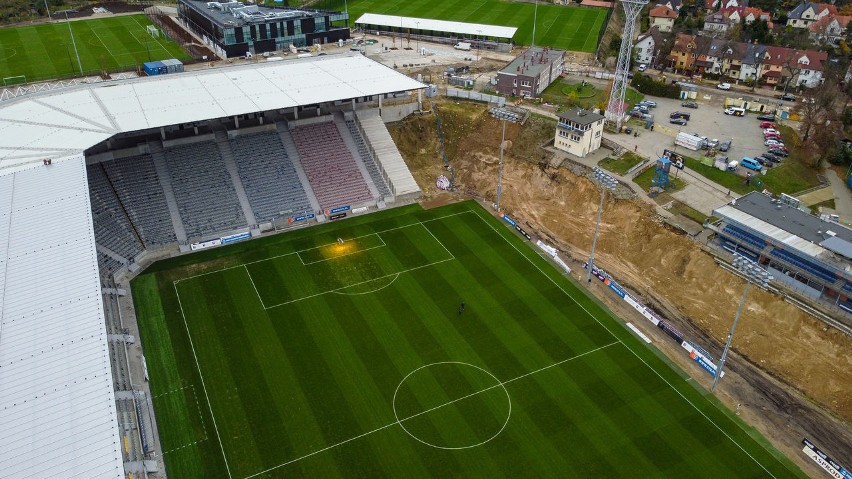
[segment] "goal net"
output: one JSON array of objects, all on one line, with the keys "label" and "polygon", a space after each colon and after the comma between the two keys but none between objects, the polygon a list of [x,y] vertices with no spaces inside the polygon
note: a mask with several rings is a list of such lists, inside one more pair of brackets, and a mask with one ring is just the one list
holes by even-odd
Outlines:
[{"label": "goal net", "polygon": [[147,30],[148,34],[155,38],[159,38],[160,36],[160,31],[156,26],[152,25],[147,25]]}]

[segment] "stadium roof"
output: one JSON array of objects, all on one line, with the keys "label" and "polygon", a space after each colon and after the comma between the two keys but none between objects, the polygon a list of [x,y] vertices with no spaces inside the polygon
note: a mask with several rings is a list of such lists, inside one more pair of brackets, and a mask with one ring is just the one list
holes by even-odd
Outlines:
[{"label": "stadium roof", "polygon": [[852,230],[842,224],[826,221],[806,212],[774,200],[770,197],[759,192],[752,192],[713,211],[714,215],[733,220],[780,243],[784,244],[810,256],[825,259],[826,248],[820,245],[828,238],[826,231],[832,231],[837,239],[849,242],[852,237]]},{"label": "stadium roof", "polygon": [[84,159],[79,157],[47,166],[39,166],[0,176],[0,432],[0,476],[14,478],[74,477],[97,478],[119,478],[124,476],[111,372]]},{"label": "stadium roof", "polygon": [[503,26],[469,23],[388,15],[365,13],[354,22],[360,25],[373,25],[389,27],[442,32],[474,36],[480,36],[510,39],[515,35],[518,28]]},{"label": "stadium roof", "polygon": [[86,149],[118,133],[264,111],[425,88],[423,84],[360,54],[326,56],[195,71],[158,77],[148,77],[114,83],[108,82],[72,87],[43,94],[26,96],[0,103],[0,173],[49,158],[60,158],[80,154]]},{"label": "stadium roof", "polygon": [[[339,55],[207,70],[118,82],[104,82],[23,96],[0,103],[0,477],[43,477],[120,478],[124,473],[89,196],[83,151],[118,133],[257,112],[423,88],[422,84],[359,54],[352,56]],[[43,158],[52,158],[52,165],[43,165]]]}]

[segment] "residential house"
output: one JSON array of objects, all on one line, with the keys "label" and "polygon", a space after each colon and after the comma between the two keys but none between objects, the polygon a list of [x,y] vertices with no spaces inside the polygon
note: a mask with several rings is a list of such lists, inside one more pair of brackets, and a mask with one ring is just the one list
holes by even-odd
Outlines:
[{"label": "residential house", "polygon": [[808,28],[809,25],[829,15],[836,15],[837,11],[836,6],[829,4],[816,3],[804,1],[788,13],[787,25],[796,28]]},{"label": "residential house", "polygon": [[704,30],[710,32],[725,32],[734,24],[742,23],[745,24],[750,24],[758,20],[765,20],[771,26],[771,15],[767,12],[763,11],[759,8],[747,7],[727,7],[705,17]]},{"label": "residential house", "polygon": [[548,86],[560,77],[564,70],[565,58],[566,51],[539,47],[531,47],[498,72],[498,78],[496,90],[501,94],[506,95],[535,98]]},{"label": "residential house", "polygon": [[554,144],[554,147],[579,157],[584,157],[600,147],[605,116],[579,108],[573,108],[558,114]]},{"label": "residential house", "polygon": [[740,73],[737,79],[741,81],[749,82],[753,82],[760,78],[763,70],[763,66],[766,60],[767,47],[759,44],[747,44],[746,50],[742,58]]},{"label": "residential house", "polygon": [[696,45],[695,40],[697,36],[680,33],[676,35],[673,47],[668,58],[669,62],[669,67],[677,71],[691,71],[697,56]]},{"label": "residential house", "polygon": [[656,2],[655,6],[666,6],[674,11],[679,13],[683,5],[683,0],[661,0]]},{"label": "residential house", "polygon": [[789,79],[790,85],[811,88],[818,86],[824,81],[823,73],[828,56],[827,52],[822,52],[810,50],[796,50],[783,47],[767,46],[763,78],[768,85],[785,85]]},{"label": "residential house", "polygon": [[818,44],[837,46],[841,40],[845,39],[847,26],[852,18],[852,16],[836,15],[827,15],[808,26],[810,39]]},{"label": "residential house", "polygon": [[649,13],[651,27],[657,27],[662,32],[671,32],[673,28],[675,19],[678,17],[678,13],[674,10],[664,5],[660,5],[651,9]]},{"label": "residential house", "polygon": [[708,14],[725,8],[740,7],[748,7],[748,0],[705,0],[705,10]]},{"label": "residential house", "polygon": [[635,43],[635,54],[636,64],[644,64],[652,66],[657,62],[660,52],[666,42],[666,38],[661,33],[657,27],[650,29],[648,32],[640,36]]}]

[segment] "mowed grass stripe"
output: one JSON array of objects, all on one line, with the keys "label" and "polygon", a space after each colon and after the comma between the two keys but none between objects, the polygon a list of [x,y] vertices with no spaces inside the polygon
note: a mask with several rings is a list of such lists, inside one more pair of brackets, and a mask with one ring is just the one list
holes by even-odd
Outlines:
[{"label": "mowed grass stripe", "polygon": [[[234,307],[228,290],[222,291],[223,279],[228,275],[235,274],[233,269],[220,275],[203,277],[194,280],[181,282],[177,286],[189,330],[194,344],[200,372],[203,377],[210,403],[211,412],[215,417],[219,435],[216,440],[220,440],[232,474],[241,471],[241,464],[261,464],[261,458],[257,443],[250,428],[251,422],[248,414],[253,398],[246,394],[248,390],[258,388],[256,371],[248,369],[241,344],[232,342],[231,338],[239,333],[238,314]],[[240,385],[245,379],[245,386]]]},{"label": "mowed grass stripe", "polygon": [[[262,443],[254,438],[252,447],[274,449],[249,455],[231,470],[262,472],[254,466],[290,463],[258,477],[299,475],[312,477],[355,476],[562,476],[616,475],[721,477],[739,473],[748,478],[766,473],[684,398],[689,398],[762,461],[775,460],[733,422],[646,349],[635,354],[614,341],[613,335],[636,349],[638,342],[595,303],[582,295],[567,298],[548,277],[574,295],[579,291],[497,220],[485,216],[479,207],[469,203],[428,211],[409,209],[407,216],[392,211],[375,214],[376,223],[404,223],[415,217],[428,222],[420,234],[407,232],[381,261],[400,262],[399,254],[413,259],[449,249],[454,260],[408,272],[375,293],[351,295],[326,294],[262,312],[243,268],[233,268],[224,279],[209,274],[208,293],[227,297],[227,301],[208,301],[207,316],[226,308],[244,308],[243,314],[225,313],[215,328],[240,327],[237,335],[218,331],[216,341],[241,343],[242,350],[196,340],[196,348],[210,348],[201,366],[212,397],[211,381],[261,383],[246,389],[282,396],[266,401],[277,410],[278,420],[256,410],[234,390],[246,428],[257,420],[277,423],[286,439]],[[404,375],[420,366],[442,360],[464,361],[484,368],[507,382],[514,410],[506,430],[487,444],[474,449],[448,452],[425,446],[407,436],[393,421],[392,391]],[[406,406],[413,411],[437,403],[437,409],[411,420],[422,436],[448,442],[484,436],[500,419],[501,401],[491,390],[443,407],[440,402],[489,381],[469,371],[450,374],[430,369]],[[179,477],[221,477],[224,470],[208,459],[210,440],[193,447],[205,460],[202,472],[186,469],[167,456],[169,473],[186,472]],[[294,247],[287,234],[234,247],[244,259]],[[231,367],[209,374],[207,364],[218,366],[216,354],[249,355],[241,367],[260,370],[237,379]],[[316,227],[322,237],[374,228],[374,223],[364,218]],[[310,447],[299,444],[300,426],[288,424],[297,409],[315,422]],[[558,353],[579,351],[599,341],[603,349],[573,360]],[[227,264],[233,262],[220,249],[202,256]],[[192,360],[180,367],[182,379],[194,377]],[[769,466],[784,478],[793,472],[777,461]],[[291,237],[301,243],[311,236],[310,230],[300,230]],[[612,333],[585,314],[580,305],[597,315]],[[469,306],[460,318],[456,311],[462,296]],[[473,212],[440,219],[427,220],[472,208]],[[169,298],[162,299],[165,315],[173,314]],[[167,339],[176,345],[187,339],[172,333]],[[161,269],[164,276],[173,278],[176,270]],[[206,327],[201,315],[192,329]],[[201,279],[178,282],[180,289]],[[190,264],[183,257],[170,264]],[[274,282],[274,275],[257,279]],[[300,457],[288,454],[306,450]]]}]

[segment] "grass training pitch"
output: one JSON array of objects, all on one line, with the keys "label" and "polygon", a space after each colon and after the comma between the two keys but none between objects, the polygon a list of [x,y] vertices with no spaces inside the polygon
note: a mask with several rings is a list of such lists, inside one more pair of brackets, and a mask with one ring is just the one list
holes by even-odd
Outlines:
[{"label": "grass training pitch", "polygon": [[[512,41],[520,45],[531,45],[535,5],[530,2],[518,2],[499,0],[412,0],[400,2],[388,2],[380,0],[348,0],[348,10],[352,25],[363,13],[371,13],[516,27],[518,31]],[[535,44],[574,51],[594,52],[597,46],[601,27],[606,18],[607,10],[599,8],[573,7],[560,6],[539,2],[537,15],[536,38]],[[341,0],[322,0],[319,7],[343,11],[345,3]]]},{"label": "grass training pitch", "polygon": [[515,232],[472,201],[429,210],[412,205],[162,261],[134,280],[133,289],[166,466],[171,478],[325,477],[776,477],[805,477],[762,437],[633,336],[623,325],[528,246]]},{"label": "grass training pitch", "polygon": [[145,62],[174,58],[184,60],[190,57],[180,46],[164,37],[155,38],[148,33],[146,27],[152,23],[142,14],[104,18],[4,28],[0,29],[0,78],[25,76],[27,82],[79,75],[80,70],[69,31],[69,22],[85,74],[96,74],[101,71],[113,71],[120,68],[133,69]]}]

